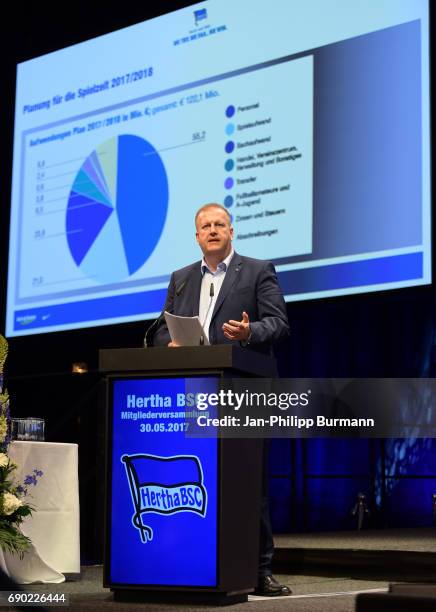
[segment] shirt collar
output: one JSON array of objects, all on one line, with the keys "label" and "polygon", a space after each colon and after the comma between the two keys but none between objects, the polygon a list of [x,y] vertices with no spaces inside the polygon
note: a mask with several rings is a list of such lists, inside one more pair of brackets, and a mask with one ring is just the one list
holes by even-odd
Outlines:
[{"label": "shirt collar", "polygon": [[204,256],[201,262],[201,272],[203,277],[206,272],[213,274],[215,274],[220,271],[226,272],[232,258],[234,254],[234,250],[232,246],[231,251],[227,257],[221,262],[218,264],[216,272],[214,273],[210,270],[204,258]]}]

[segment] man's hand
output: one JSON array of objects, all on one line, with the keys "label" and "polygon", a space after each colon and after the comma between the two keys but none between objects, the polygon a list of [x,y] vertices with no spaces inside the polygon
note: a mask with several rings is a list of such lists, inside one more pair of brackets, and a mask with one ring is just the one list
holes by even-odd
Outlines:
[{"label": "man's hand", "polygon": [[171,341],[168,343],[168,347],[178,347],[181,345],[173,341]]},{"label": "man's hand", "polygon": [[250,339],[251,333],[248,314],[244,311],[242,314],[242,320],[240,321],[230,320],[222,326],[225,337],[231,340],[246,342]]}]

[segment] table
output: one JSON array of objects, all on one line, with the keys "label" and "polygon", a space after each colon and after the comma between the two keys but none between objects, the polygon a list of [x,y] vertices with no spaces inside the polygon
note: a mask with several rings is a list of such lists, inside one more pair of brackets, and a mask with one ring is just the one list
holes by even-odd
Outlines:
[{"label": "table", "polygon": [[17,466],[14,479],[21,482],[36,469],[43,472],[36,485],[27,487],[29,494],[28,501],[35,509],[33,516],[25,519],[21,526],[22,532],[32,540],[33,547],[21,561],[17,555],[10,555],[4,552],[0,554],[0,566],[17,582],[24,584],[35,582],[63,582],[66,574],[80,573],[80,533],[79,510],[78,465],[78,444],[17,441],[10,444],[8,455]]}]

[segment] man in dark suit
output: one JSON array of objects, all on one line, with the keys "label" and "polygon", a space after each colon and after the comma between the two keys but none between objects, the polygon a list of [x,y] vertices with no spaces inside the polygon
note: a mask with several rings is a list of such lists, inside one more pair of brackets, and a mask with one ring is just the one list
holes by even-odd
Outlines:
[{"label": "man in dark suit", "polygon": [[[199,209],[195,217],[196,239],[203,253],[203,260],[190,265],[173,273],[169,285],[164,310],[180,316],[198,316],[211,344],[238,342],[248,350],[253,350],[268,354],[272,353],[272,345],[289,336],[289,328],[283,296],[279,286],[273,265],[269,262],[241,256],[234,252],[232,245],[233,233],[230,215],[224,207],[218,204],[208,204]],[[261,513],[259,576],[257,594],[273,596],[289,595],[291,591],[287,586],[279,584],[271,574],[271,564],[274,548],[269,513],[267,491],[267,459],[265,453],[263,493]],[[177,346],[171,339],[165,322],[162,316],[152,338],[147,337],[147,344],[157,346]]]}]

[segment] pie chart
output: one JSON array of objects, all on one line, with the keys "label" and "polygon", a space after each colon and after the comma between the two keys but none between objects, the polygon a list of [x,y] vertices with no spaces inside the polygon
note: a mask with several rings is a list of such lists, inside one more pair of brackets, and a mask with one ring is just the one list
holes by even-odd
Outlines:
[{"label": "pie chart", "polygon": [[164,165],[156,149],[146,140],[135,135],[126,134],[112,138],[102,143],[86,158],[75,177],[68,199],[66,218],[66,231],[69,250],[76,264],[85,275],[101,283],[115,282],[128,278],[144,264],[153,252],[161,236],[167,214],[169,193],[167,176]]}]

